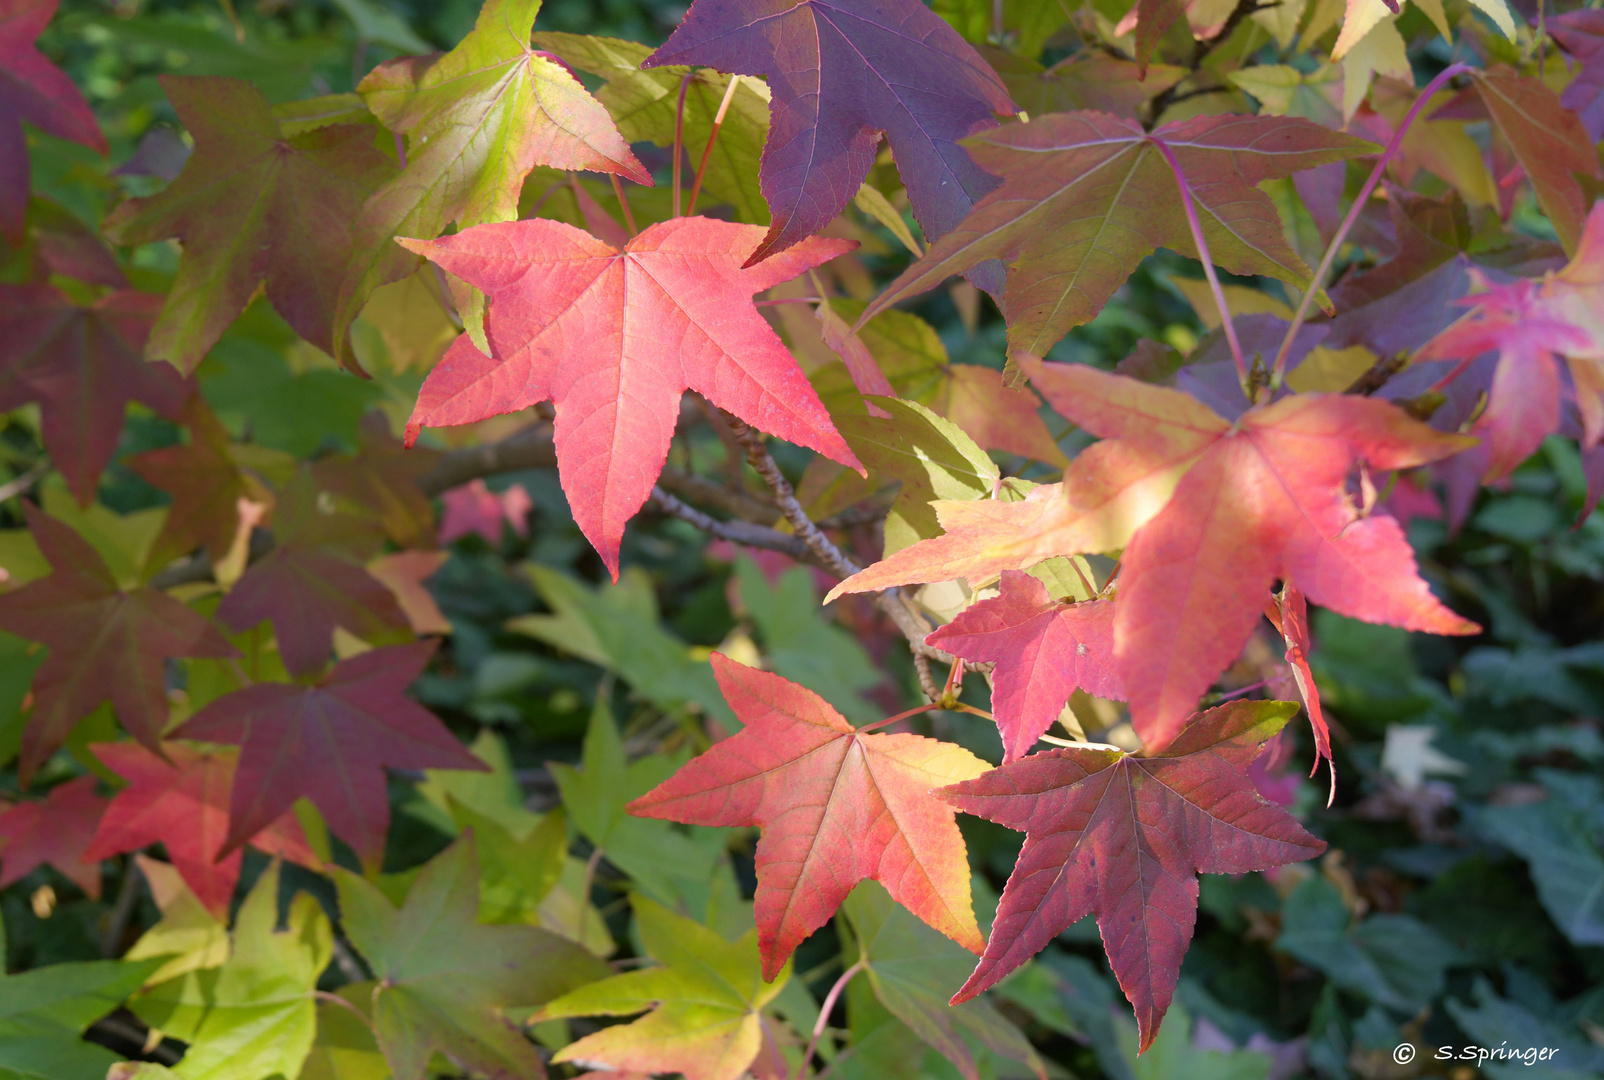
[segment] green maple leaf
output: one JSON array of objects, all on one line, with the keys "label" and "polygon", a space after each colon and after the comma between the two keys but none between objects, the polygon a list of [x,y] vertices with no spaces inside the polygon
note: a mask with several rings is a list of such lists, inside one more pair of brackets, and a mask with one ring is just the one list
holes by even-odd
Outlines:
[{"label": "green maple leaf", "polygon": [[[649,141],[660,147],[672,148],[679,89],[685,75],[691,74],[685,97],[682,142],[692,165],[699,162],[732,77],[712,70],[672,66],[642,70],[640,65],[653,51],[652,47],[621,39],[561,33],[536,33],[533,38],[537,47],[550,51],[581,70],[608,80],[597,94],[629,142]],[[704,175],[705,194],[733,205],[740,221],[767,225],[770,214],[759,187],[757,166],[769,128],[769,92],[763,81],[743,78],[727,110]]]},{"label": "green maple leaf", "polygon": [[515,220],[523,180],[537,166],[616,173],[648,186],[652,182],[603,108],[563,65],[530,47],[530,33],[542,0],[486,0],[473,30],[450,52],[440,55],[402,57],[375,68],[357,90],[388,129],[408,136],[408,163],[402,173],[370,199],[357,223],[358,254],[340,291],[338,327],[349,327],[376,286],[398,279],[415,262],[393,245],[394,236],[435,238],[454,220],[461,226]]},{"label": "green maple leaf", "polygon": [[707,884],[714,870],[716,851],[697,843],[665,822],[636,817],[626,812],[625,805],[669,777],[685,758],[657,753],[627,764],[613,716],[604,697],[599,697],[583,742],[581,768],[553,762],[548,765],[574,826],[645,892],[667,904],[689,903],[694,908],[705,908]]},{"label": "green maple leaf", "polygon": [[90,1024],[117,1008],[161,963],[147,960],[138,962],[100,961],[56,964],[15,975],[0,975],[0,1080],[93,1080],[122,1059],[107,1049],[84,1041],[79,1037]]},{"label": "green maple leaf", "polygon": [[125,201],[106,219],[105,232],[117,244],[135,245],[177,238],[184,244],[178,275],[147,344],[147,358],[169,360],[185,372],[192,371],[245,307],[260,284],[275,309],[301,336],[331,353],[346,332],[334,324],[334,303],[352,248],[352,222],[368,197],[394,174],[394,162],[375,147],[378,130],[370,124],[338,124],[291,135],[284,130],[264,94],[250,82],[214,77],[163,76],[160,80],[180,119],[194,138],[195,151],[176,180],[157,195]]},{"label": "green maple leaf", "polygon": [[637,894],[632,900],[640,939],[647,953],[665,966],[620,974],[579,989],[549,1003],[539,1014],[541,1020],[596,1015],[620,1016],[652,1010],[634,1023],[610,1027],[572,1043],[553,1057],[554,1062],[581,1061],[624,1071],[682,1073],[687,1080],[734,1080],[746,1070],[759,1051],[763,1039],[760,1012],[782,991],[791,974],[789,961],[773,983],[763,983],[755,928],[732,941]]},{"label": "green maple leaf", "polygon": [[1000,1056],[1027,1063],[1041,1074],[1041,1062],[1025,1036],[983,999],[975,999],[954,1007],[947,1004],[950,996],[968,976],[973,964],[971,954],[897,905],[881,885],[872,881],[860,884],[841,906],[855,938],[859,958],[875,997],[888,1012],[955,1065],[970,1080],[978,1076],[972,1044]]},{"label": "green maple leaf", "polygon": [[239,1075],[264,1076],[280,1074],[287,1080],[296,1080],[312,1044],[316,1027],[315,988],[332,955],[332,929],[317,900],[302,892],[291,901],[285,929],[277,930],[280,871],[276,860],[259,878],[239,909],[233,933],[232,956],[219,968],[191,972],[157,986],[132,1002],[132,1009],[151,1026],[191,1045],[174,1072],[187,1080],[235,1080]]},{"label": "green maple leaf", "polygon": [[397,910],[375,885],[345,870],[334,870],[344,927],[378,979],[371,999],[375,1035],[396,1080],[421,1080],[432,1055],[438,1050],[463,1068],[495,1078],[513,1080],[541,1073],[540,1057],[503,1010],[536,1005],[608,974],[608,967],[578,945],[545,930],[522,926],[484,926],[476,921],[479,905],[479,862],[471,832],[426,864],[412,885],[403,906]]}]

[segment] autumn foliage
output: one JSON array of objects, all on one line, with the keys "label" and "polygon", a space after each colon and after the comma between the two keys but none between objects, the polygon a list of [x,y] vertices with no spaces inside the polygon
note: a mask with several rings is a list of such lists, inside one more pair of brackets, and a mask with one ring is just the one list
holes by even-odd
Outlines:
[{"label": "autumn foliage", "polygon": [[[646,43],[553,29],[538,0],[494,0],[438,18],[367,0],[163,8],[0,0],[0,452],[0,753],[16,781],[0,816],[0,877],[44,923],[65,891],[97,905],[99,960],[73,957],[0,978],[0,1075],[59,1080],[173,1072],[187,1080],[574,1076],[1047,1076],[1067,1061],[1114,1076],[1266,1075],[1249,1050],[1211,1048],[1182,966],[1202,924],[1274,899],[1243,939],[1328,977],[1327,1028],[1291,1065],[1340,1076],[1384,1030],[1403,1042],[1480,1035],[1465,985],[1443,1000],[1450,944],[1422,984],[1393,974],[1405,924],[1371,921],[1340,847],[1347,815],[1409,821],[1422,843],[1385,872],[1425,874],[1450,846],[1424,778],[1467,768],[1381,721],[1384,755],[1352,747],[1367,705],[1322,657],[1324,627],[1377,627],[1480,672],[1491,640],[1554,644],[1424,546],[1412,519],[1456,537],[1483,487],[1506,491],[1537,454],[1567,463],[1580,536],[1604,485],[1604,21],[1575,3],[1123,0],[696,0]],[[1604,945],[1600,857],[1584,832],[1558,873],[1531,859],[1539,904],[1572,947]],[[1179,319],[1114,352],[1109,331],[1137,289],[1160,290]],[[1530,792],[1466,812],[1481,839],[1516,849]],[[1129,1008],[1110,1013],[1093,966],[1060,963],[1057,942],[1094,940]],[[1544,745],[1549,771],[1602,757],[1580,737]],[[1599,1063],[1567,1028],[1567,1077]],[[1604,562],[1568,555],[1567,572],[1604,578]],[[1580,997],[1565,1022],[1600,1031]],[[696,588],[665,620],[658,595]]]}]

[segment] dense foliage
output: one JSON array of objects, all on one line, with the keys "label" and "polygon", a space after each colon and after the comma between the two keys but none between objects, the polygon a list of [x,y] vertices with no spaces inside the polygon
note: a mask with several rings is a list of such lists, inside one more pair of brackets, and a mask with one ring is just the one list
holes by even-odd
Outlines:
[{"label": "dense foliage", "polygon": [[0,1079],[419,1080],[425,1076],[946,1077],[1582,1077],[1604,1073],[1604,521],[1592,515],[1604,483],[1604,11],[1520,0],[944,0],[483,0],[0,0],[0,1001]]}]

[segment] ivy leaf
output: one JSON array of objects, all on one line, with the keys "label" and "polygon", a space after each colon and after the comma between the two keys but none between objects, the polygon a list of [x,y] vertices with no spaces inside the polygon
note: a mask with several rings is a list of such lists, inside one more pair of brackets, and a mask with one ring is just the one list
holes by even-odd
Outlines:
[{"label": "ivy leaf", "polygon": [[167,366],[147,364],[141,355],[162,300],[159,296],[128,290],[114,291],[91,303],[82,305],[51,285],[0,285],[0,411],[14,410],[29,402],[39,402],[44,444],[81,506],[93,502],[100,477],[116,450],[128,402],[137,401],[172,419],[177,415],[191,389]]},{"label": "ivy leaf", "polygon": [[949,941],[936,934],[892,901],[885,889],[869,882],[856,887],[840,908],[852,930],[859,958],[875,995],[882,1005],[927,1043],[948,1059],[967,1080],[978,1080],[980,1074],[968,1042],[972,1040],[999,1055],[1029,1065],[1040,1078],[1046,1076],[1041,1061],[1027,1039],[986,1000],[969,1000],[955,1007],[948,1005],[949,991],[963,982],[972,958]]},{"label": "ivy leaf", "polygon": [[55,964],[16,974],[0,975],[0,1075],[21,1080],[58,1080],[99,1076],[123,1059],[104,1048],[79,1038],[92,1023],[117,1009],[159,964],[159,960],[133,962],[106,960]]},{"label": "ivy leaf", "polygon": [[[88,856],[97,860],[163,843],[170,861],[202,905],[218,919],[226,919],[243,862],[241,850],[223,851],[229,820],[229,798],[236,777],[237,756],[233,750],[205,751],[174,742],[160,745],[160,756],[130,742],[91,744],[90,749],[105,766],[129,783],[112,801],[89,846]],[[259,850],[318,869],[322,864],[310,848],[296,817],[287,813],[275,817],[250,834],[249,843]]]},{"label": "ivy leaf", "polygon": [[[1149,503],[1133,515],[1137,529],[1122,554],[1122,584],[1114,618],[1116,669],[1130,696],[1132,723],[1145,743],[1157,750],[1179,731],[1204,691],[1236,657],[1261,616],[1272,582],[1279,578],[1324,607],[1354,618],[1439,634],[1476,634],[1480,628],[1446,608],[1418,576],[1414,555],[1396,519],[1384,514],[1362,516],[1346,496],[1345,477],[1362,460],[1375,470],[1410,468],[1473,446],[1465,437],[1437,432],[1386,402],[1356,396],[1305,394],[1247,411],[1233,424],[1182,393],[1079,365],[1046,364],[1026,356],[1022,364],[1055,409],[1103,439],[1093,460],[1158,463],[1174,493],[1165,501],[1162,487],[1148,488]],[[1081,494],[1065,479],[1071,502],[1106,496],[1091,473],[1076,473]]]},{"label": "ivy leaf", "polygon": [[405,696],[405,689],[419,676],[435,649],[434,641],[371,650],[337,664],[325,679],[314,685],[258,683],[218,698],[199,711],[173,733],[178,737],[233,744],[243,748],[229,804],[229,825],[222,852],[232,851],[290,810],[296,799],[305,796],[321,811],[331,830],[349,844],[367,866],[376,867],[382,855],[390,813],[384,768],[486,769],[434,715]]},{"label": "ivy leaf", "polygon": [[[972,161],[958,140],[996,125],[993,113],[1012,115],[1015,110],[1002,83],[970,45],[918,0],[820,0],[791,4],[760,0],[696,0],[667,42],[644,62],[645,68],[684,64],[767,78],[773,99],[769,133],[760,168],[761,188],[774,216],[768,233],[745,260],[748,267],[819,232],[840,213],[867,175],[882,131],[886,135],[925,235],[937,238],[951,231],[996,181]],[[1001,279],[994,267],[983,276]]]},{"label": "ivy leaf", "polygon": [[341,124],[294,135],[285,134],[260,88],[239,79],[163,75],[159,79],[181,121],[194,139],[195,150],[177,179],[156,195],[124,201],[105,221],[105,232],[116,243],[130,246],[178,238],[184,246],[178,276],[152,332],[146,354],[191,373],[262,285],[274,309],[305,339],[333,354],[346,332],[334,322],[334,301],[352,251],[353,222],[368,196],[394,173],[394,163],[375,147],[374,128],[366,124]]},{"label": "ivy leaf", "polygon": [[264,871],[239,908],[233,933],[231,957],[219,968],[195,971],[156,986],[131,1001],[131,1009],[151,1026],[190,1045],[173,1072],[184,1080],[233,1080],[240,1075],[261,1076],[280,1074],[287,1080],[296,1080],[316,1035],[316,982],[332,957],[333,943],[331,926],[317,899],[299,892],[289,903],[283,930],[279,929],[280,866],[276,860]]},{"label": "ivy leaf", "polygon": [[944,235],[866,308],[864,320],[988,259],[1001,258],[1009,265],[1006,301],[1009,346],[1042,355],[1070,329],[1091,320],[1145,257],[1161,246],[1197,257],[1173,174],[1154,142],[1166,143],[1186,175],[1213,261],[1233,273],[1270,275],[1303,289],[1310,271],[1284,240],[1280,216],[1257,184],[1372,151],[1371,144],[1293,117],[1207,116],[1169,123],[1148,134],[1136,122],[1093,112],[1050,115],[981,135],[965,143],[980,165],[1003,178],[1001,187],[977,203],[963,223]]},{"label": "ivy leaf", "polygon": [[1485,437],[1489,454],[1483,482],[1502,481],[1561,424],[1561,357],[1568,359],[1572,396],[1583,421],[1583,447],[1592,449],[1604,435],[1604,314],[1604,205],[1601,201],[1590,213],[1570,264],[1536,282],[1526,278],[1491,287],[1461,302],[1472,306],[1471,312],[1421,348],[1419,359],[1471,359],[1487,351],[1498,351],[1499,357],[1485,408],[1475,429]]},{"label": "ivy leaf", "polygon": [[356,88],[385,126],[408,137],[408,166],[368,201],[354,227],[359,246],[339,293],[338,327],[345,328],[358,316],[373,288],[404,275],[391,240],[397,236],[437,237],[454,221],[461,227],[514,220],[525,177],[538,166],[609,172],[648,186],[654,182],[634,156],[607,113],[560,61],[530,47],[530,34],[542,0],[486,0],[472,29],[450,53],[402,57],[377,66]]},{"label": "ivy leaf", "polygon": [[120,722],[138,741],[155,750],[168,720],[169,706],[163,669],[166,660],[177,657],[233,657],[239,654],[209,621],[176,600],[152,588],[141,587],[125,592],[120,588],[103,558],[71,528],[25,501],[24,512],[30,529],[54,573],[0,596],[0,629],[49,646],[50,654],[33,677],[34,708],[23,735],[19,773],[24,783],[60,747],[78,721],[109,700]]},{"label": "ivy leaf", "polygon": [[91,899],[98,899],[101,891],[100,863],[83,858],[109,801],[95,794],[96,777],[86,775],[54,786],[44,800],[19,802],[0,810],[0,889],[12,884],[42,864],[47,863],[80,887]]},{"label": "ivy leaf", "polygon": [[1114,603],[1100,600],[1065,605],[1054,600],[1042,581],[1018,570],[1003,571],[999,596],[975,603],[927,637],[927,642],[968,660],[995,663],[992,707],[1004,741],[1005,763],[1023,757],[1052,725],[1077,686],[1100,698],[1124,700],[1125,692],[1114,670]]},{"label": "ivy leaf", "polygon": [[1578,254],[1589,202],[1578,176],[1596,180],[1600,177],[1599,161],[1591,139],[1578,116],[1563,105],[1557,95],[1539,78],[1522,76],[1509,67],[1501,65],[1473,75],[1474,85],[1496,128],[1531,181],[1541,210],[1547,215],[1567,253]]},{"label": "ivy leaf", "polygon": [[[608,81],[596,94],[629,143],[648,141],[664,149],[672,148],[680,85],[687,75],[682,142],[694,164],[699,162],[732,77],[706,68],[666,67],[643,70],[641,64],[653,53],[651,47],[634,42],[600,36],[559,33],[535,33],[535,46],[552,52],[574,67]],[[757,79],[742,80],[726,111],[702,181],[706,194],[733,206],[742,222],[761,224],[769,219],[769,209],[760,191],[756,167],[768,132],[770,108],[768,87]]]},{"label": "ivy leaf", "polygon": [[28,149],[22,126],[24,121],[46,133],[84,145],[105,156],[109,150],[93,113],[74,82],[40,53],[33,43],[57,12],[58,0],[11,0],[0,14],[0,234],[9,240],[21,241],[25,230],[30,180]]},{"label": "ivy leaf", "polygon": [[651,1010],[645,1017],[586,1036],[559,1051],[553,1062],[582,1062],[623,1072],[682,1073],[686,1080],[738,1080],[757,1056],[763,1041],[761,1010],[779,994],[791,976],[788,963],[771,979],[763,979],[756,930],[749,930],[734,942],[636,893],[632,898],[636,927],[646,953],[664,966],[615,975],[570,992],[546,1005],[537,1016],[539,1020],[597,1015],[620,1016]]},{"label": "ivy leaf", "polygon": [[1279,732],[1296,708],[1280,702],[1234,702],[1199,715],[1165,750],[1154,756],[1129,755],[1111,748],[1065,748],[1038,753],[938,793],[955,807],[1026,833],[1025,844],[1002,897],[984,957],[953,1001],[966,1001],[996,983],[1084,916],[1095,913],[1111,967],[1136,1011],[1142,1050],[1151,1045],[1170,1001],[1195,920],[1198,895],[1197,872],[1238,874],[1311,858],[1325,849],[1282,808],[1259,798],[1246,771],[1264,741]]},{"label": "ivy leaf", "polygon": [[970,904],[970,881],[964,843],[949,810],[928,794],[932,787],[981,775],[989,766],[958,746],[910,734],[860,734],[817,694],[778,676],[748,668],[714,652],[711,662],[727,700],[746,727],[687,764],[654,790],[628,804],[631,813],[700,825],[760,827],[755,915],[766,978],[777,974],[800,942],[825,923],[859,880],[881,880],[900,904],[963,946],[977,952],[981,942]]},{"label": "ivy leaf", "polygon": [[378,1041],[396,1080],[422,1080],[432,1054],[442,1052],[460,1067],[501,1080],[515,1080],[544,1073],[538,1053],[503,1012],[510,1007],[538,1005],[609,973],[607,966],[576,944],[544,930],[521,926],[478,926],[480,874],[471,831],[425,865],[398,911],[372,883],[340,868],[334,871],[344,928],[378,980],[373,993],[373,1022]]},{"label": "ivy leaf", "polygon": [[850,242],[812,237],[781,259],[743,270],[742,259],[758,241],[760,228],[697,217],[673,219],[650,226],[621,251],[567,224],[543,219],[481,226],[435,241],[400,241],[488,295],[486,331],[495,360],[482,354],[466,336],[459,338],[425,382],[406,432],[409,444],[423,427],[466,423],[552,400],[556,408],[556,449],[560,478],[576,520],[617,581],[619,547],[625,523],[644,504],[665,462],[683,391],[691,388],[750,423],[862,471],[791,354],[753,306],[753,295],[852,249]]}]

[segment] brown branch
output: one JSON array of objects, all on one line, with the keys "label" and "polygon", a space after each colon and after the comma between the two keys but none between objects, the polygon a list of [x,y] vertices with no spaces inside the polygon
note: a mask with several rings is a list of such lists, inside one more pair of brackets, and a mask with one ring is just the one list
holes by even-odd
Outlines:
[{"label": "brown branch", "polygon": [[681,519],[718,538],[754,547],[781,552],[799,560],[820,564],[820,560],[799,537],[739,519],[728,521],[720,521],[680,500],[660,486],[653,489],[648,505],[665,514]]},{"label": "brown branch", "polygon": [[[1217,35],[1209,39],[1195,41],[1189,69],[1194,75],[1213,51],[1225,43],[1244,19],[1258,11],[1267,10],[1280,6],[1281,0],[1274,0],[1268,3],[1261,3],[1256,0],[1239,0]],[[1180,91],[1178,82],[1158,94],[1147,103],[1147,121],[1145,126],[1152,129],[1167,108],[1178,101],[1205,93],[1228,89],[1224,86]]]},{"label": "brown branch", "polygon": [[1362,374],[1342,392],[1346,394],[1369,396],[1382,389],[1391,378],[1409,366],[1410,354],[1407,350],[1401,350],[1389,356],[1378,359],[1374,365]]}]

